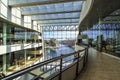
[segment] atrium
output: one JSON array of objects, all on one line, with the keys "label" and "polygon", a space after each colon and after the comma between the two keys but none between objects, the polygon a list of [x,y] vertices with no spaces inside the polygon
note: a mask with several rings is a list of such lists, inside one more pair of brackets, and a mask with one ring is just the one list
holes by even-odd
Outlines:
[{"label": "atrium", "polygon": [[120,80],[120,0],[0,0],[0,80]]}]

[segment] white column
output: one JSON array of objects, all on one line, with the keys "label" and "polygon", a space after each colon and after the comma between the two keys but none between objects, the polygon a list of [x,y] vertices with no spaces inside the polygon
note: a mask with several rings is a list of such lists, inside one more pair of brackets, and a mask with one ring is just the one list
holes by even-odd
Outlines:
[{"label": "white column", "polygon": [[[6,45],[7,35],[7,24],[5,23],[3,23],[3,45]],[[6,54],[4,54],[3,57],[3,72],[6,73]]]},{"label": "white column", "polygon": [[99,24],[98,22],[99,27],[99,31],[98,42],[99,51],[101,51],[101,45],[102,47],[101,42],[102,44],[101,39],[102,41],[101,36],[101,18],[99,18]]},{"label": "white column", "polygon": [[33,19],[32,21],[31,19],[31,29],[34,29]]},{"label": "white column", "polygon": [[43,26],[41,26],[41,31],[42,37],[41,35],[42,41],[42,49],[43,57],[43,61],[45,58],[45,47],[44,40],[44,36],[43,32],[44,34]]}]

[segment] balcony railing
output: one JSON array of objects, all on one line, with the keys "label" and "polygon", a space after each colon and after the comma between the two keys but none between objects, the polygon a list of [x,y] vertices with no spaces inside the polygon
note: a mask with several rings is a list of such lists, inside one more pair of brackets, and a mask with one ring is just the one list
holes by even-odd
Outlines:
[{"label": "balcony railing", "polygon": [[19,51],[20,50],[33,48],[42,46],[42,43],[30,43],[28,44],[20,44],[6,45],[0,45],[1,52],[0,55],[6,54],[10,52]]},{"label": "balcony railing", "polygon": [[1,80],[18,80],[16,79],[23,80],[73,80],[78,76],[81,71],[85,66],[87,62],[88,56],[88,48],[85,48],[85,49],[74,52],[75,53],[66,54],[50,59],[31,66],[24,69],[16,72],[12,74],[2,77],[1,76]]}]

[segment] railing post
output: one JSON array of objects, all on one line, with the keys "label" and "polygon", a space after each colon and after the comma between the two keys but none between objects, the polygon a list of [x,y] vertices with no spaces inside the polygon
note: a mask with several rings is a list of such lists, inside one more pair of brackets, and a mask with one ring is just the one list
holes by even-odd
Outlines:
[{"label": "railing post", "polygon": [[85,54],[83,58],[83,69],[85,67],[86,61],[86,47],[85,50]]},{"label": "railing post", "polygon": [[[63,59],[61,57],[60,62],[60,71],[59,80],[62,80],[62,63]],[[62,55],[61,54],[61,56],[62,56]]]},{"label": "railing post", "polygon": [[79,60],[80,56],[78,51],[77,56],[77,60],[76,71],[76,76],[77,78],[79,71],[78,73],[79,69]]},{"label": "railing post", "polygon": [[87,47],[86,54],[86,62],[88,62],[88,49]]},{"label": "railing post", "polygon": [[84,68],[88,60],[88,48],[85,48],[85,55],[83,59],[84,59],[83,62],[83,66]]},{"label": "railing post", "polygon": [[45,71],[47,71],[47,64],[46,63],[45,68],[46,66]]}]

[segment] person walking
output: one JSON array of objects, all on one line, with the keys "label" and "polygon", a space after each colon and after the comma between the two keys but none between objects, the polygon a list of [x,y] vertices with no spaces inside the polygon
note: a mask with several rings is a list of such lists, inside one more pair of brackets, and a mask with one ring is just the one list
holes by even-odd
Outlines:
[{"label": "person walking", "polygon": [[103,40],[102,43],[101,47],[102,45],[102,52],[104,47],[105,51],[106,53],[106,48],[107,44],[105,40]]}]

